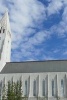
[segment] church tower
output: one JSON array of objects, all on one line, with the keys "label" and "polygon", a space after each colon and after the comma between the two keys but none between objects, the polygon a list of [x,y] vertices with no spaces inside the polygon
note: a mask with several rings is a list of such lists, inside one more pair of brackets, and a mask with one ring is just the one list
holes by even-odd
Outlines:
[{"label": "church tower", "polygon": [[10,62],[11,48],[11,33],[9,19],[8,12],[5,12],[5,13],[0,21],[0,72],[4,66],[6,63],[6,62]]}]

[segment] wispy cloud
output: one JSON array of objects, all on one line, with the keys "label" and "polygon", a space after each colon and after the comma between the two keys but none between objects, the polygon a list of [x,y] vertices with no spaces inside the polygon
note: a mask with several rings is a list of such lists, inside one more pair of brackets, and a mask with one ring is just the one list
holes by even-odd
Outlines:
[{"label": "wispy cloud", "polygon": [[51,3],[50,1],[48,8],[47,6],[47,10],[48,16],[49,16],[56,13],[60,13],[58,12],[62,9],[63,5],[63,0],[51,0]]},{"label": "wispy cloud", "polygon": [[63,54],[63,55],[67,55],[67,51],[66,50]]}]

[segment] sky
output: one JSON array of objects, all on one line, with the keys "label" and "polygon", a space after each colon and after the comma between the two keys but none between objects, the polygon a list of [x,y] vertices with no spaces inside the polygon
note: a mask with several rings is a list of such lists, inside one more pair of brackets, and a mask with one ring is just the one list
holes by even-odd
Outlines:
[{"label": "sky", "polygon": [[67,0],[0,0],[0,19],[4,13],[6,9],[8,9],[10,21],[11,29],[12,40],[11,53],[11,60],[12,62],[29,61],[37,61],[52,60],[56,60],[67,59]]}]

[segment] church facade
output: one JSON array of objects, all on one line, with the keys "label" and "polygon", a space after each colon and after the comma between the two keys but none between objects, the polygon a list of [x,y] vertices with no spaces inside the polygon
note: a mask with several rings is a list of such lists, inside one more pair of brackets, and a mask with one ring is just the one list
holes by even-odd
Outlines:
[{"label": "church facade", "polygon": [[21,79],[22,83],[22,87],[23,95],[21,96],[26,97],[24,96],[28,97],[28,100],[67,100],[67,60],[62,60],[46,61],[37,61],[21,62],[10,62],[11,43],[11,34],[9,22],[9,17],[7,11],[0,22],[0,97],[1,97],[0,99],[2,100],[2,91],[1,93],[2,89],[2,88],[4,84],[7,84],[7,82],[13,80],[15,83],[16,81]]}]

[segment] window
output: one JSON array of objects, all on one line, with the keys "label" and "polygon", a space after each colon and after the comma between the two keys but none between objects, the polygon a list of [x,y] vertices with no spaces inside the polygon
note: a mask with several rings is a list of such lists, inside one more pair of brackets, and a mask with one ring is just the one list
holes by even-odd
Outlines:
[{"label": "window", "polygon": [[5,29],[3,29],[3,33],[5,33]]},{"label": "window", "polygon": [[44,97],[45,95],[45,80],[43,80],[42,83],[42,92],[44,93],[42,93]]},{"label": "window", "polygon": [[25,82],[25,96],[27,96],[27,79]]},{"label": "window", "polygon": [[54,80],[52,80],[52,96],[54,96]]},{"label": "window", "polygon": [[0,28],[0,32],[1,34],[1,30]]},{"label": "window", "polygon": [[64,93],[64,82],[62,78],[61,83],[61,94],[63,97]]},{"label": "window", "polygon": [[34,80],[33,85],[33,96],[36,96],[36,80]]},{"label": "window", "polygon": [[0,34],[2,30],[2,26],[0,29]]}]

